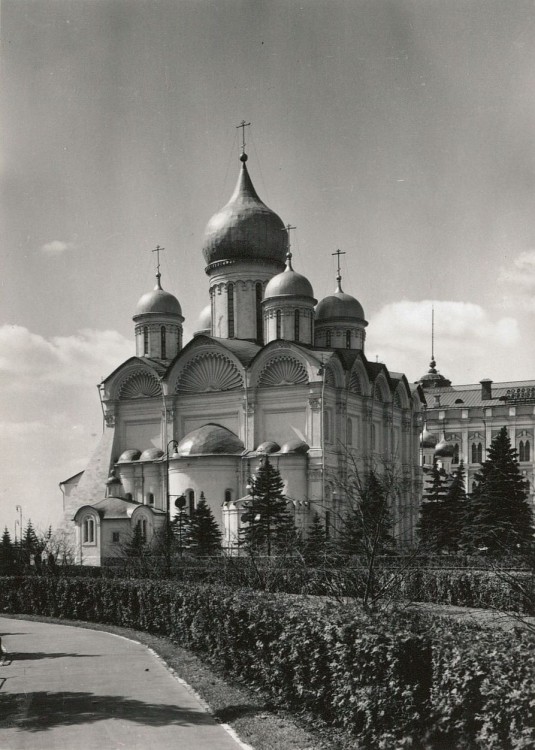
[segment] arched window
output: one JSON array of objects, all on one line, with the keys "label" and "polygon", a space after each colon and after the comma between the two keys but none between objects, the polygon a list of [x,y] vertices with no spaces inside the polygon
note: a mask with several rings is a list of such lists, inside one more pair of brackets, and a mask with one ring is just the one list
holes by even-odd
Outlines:
[{"label": "arched window", "polygon": [[166,358],[166,330],[165,326],[161,326],[160,332],[161,354],[161,358],[164,359]]},{"label": "arched window", "polygon": [[152,492],[148,492],[146,498],[147,496],[147,504],[152,505],[154,504],[154,495]]},{"label": "arched window", "polygon": [[353,426],[351,418],[347,418],[347,446],[350,447],[353,445]]},{"label": "arched window", "polygon": [[350,349],[351,347],[351,332],[352,331],[348,330],[346,332],[346,349]]},{"label": "arched window", "polygon": [[148,355],[149,353],[149,338],[148,327],[144,325],[143,330],[143,351],[144,355]]},{"label": "arched window", "polygon": [[482,463],[482,443],[480,442],[478,443],[472,443],[471,451],[471,455],[472,463]]},{"label": "arched window", "polygon": [[263,332],[262,309],[262,295],[263,297],[262,284],[258,281],[255,286],[256,304],[256,325],[257,333],[256,331],[257,340],[260,344],[263,340]]},{"label": "arched window", "polygon": [[300,337],[300,312],[299,310],[295,310],[294,315],[294,340],[299,343]]},{"label": "arched window", "polygon": [[190,489],[185,492],[186,502],[186,506],[188,514],[191,516],[193,515],[195,508],[195,495],[194,490]]},{"label": "arched window", "polygon": [[452,464],[459,464],[459,445],[455,443],[454,450],[452,460]]},{"label": "arched window", "polygon": [[281,311],[277,309],[276,314],[276,338],[279,339],[281,338]]},{"label": "arched window", "polygon": [[331,332],[329,329],[326,333],[326,347],[329,348],[331,347],[332,337]]},{"label": "arched window", "polygon": [[521,440],[519,444],[519,460],[522,462],[530,462],[530,441],[528,440],[523,441]]},{"label": "arched window", "polygon": [[329,538],[331,534],[331,514],[329,510],[325,510],[325,535],[328,539]]},{"label": "arched window", "polygon": [[234,310],[234,285],[229,282],[227,292],[227,306],[228,328],[228,337],[232,339],[235,335]]},{"label": "arched window", "polygon": [[128,492],[125,495],[125,500],[129,501],[130,502],[132,501],[133,497],[132,498],[132,493]]},{"label": "arched window", "polygon": [[232,498],[232,492],[230,489],[226,489],[224,495],[224,502],[228,503],[231,502]]},{"label": "arched window", "polygon": [[91,517],[86,517],[83,522],[83,543],[89,544],[93,544],[95,541],[95,520]]},{"label": "arched window", "polygon": [[142,518],[137,521],[137,526],[140,530],[141,536],[143,542],[146,542],[147,536],[147,520],[144,518]]},{"label": "arched window", "polygon": [[376,427],[374,423],[372,423],[371,428],[371,443],[372,451],[375,451],[377,448],[377,442]]}]

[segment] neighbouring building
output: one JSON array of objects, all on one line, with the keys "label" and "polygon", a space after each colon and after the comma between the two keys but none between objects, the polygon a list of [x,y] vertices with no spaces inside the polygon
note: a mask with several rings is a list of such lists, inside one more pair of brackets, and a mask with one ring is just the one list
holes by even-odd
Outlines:
[{"label": "neighbouring building", "polygon": [[235,552],[241,513],[248,500],[248,484],[262,457],[268,455],[284,480],[286,497],[304,534],[317,510],[333,535],[345,506],[335,480],[345,472],[348,452],[362,463],[374,457],[395,463],[404,479],[403,497],[393,513],[398,533],[405,544],[411,544],[421,488],[419,442],[422,425],[423,396],[419,386],[410,385],[404,375],[365,358],[366,319],[360,302],[342,289],[339,263],[335,292],[317,303],[309,280],[293,268],[288,229],[278,215],[262,202],[251,182],[243,149],[237,186],[228,203],[209,220],[201,247],[207,276],[209,304],[201,315],[196,334],[184,346],[182,330],[184,319],[179,299],[162,288],[159,261],[154,289],[141,296],[133,315],[136,353],[99,384],[105,424],[103,437],[85,472],[68,485],[65,497],[67,515],[75,524],[78,561],[95,566],[117,555],[138,523],[147,541],[155,538],[180,503],[191,513],[203,493],[223,531],[225,548]]}]

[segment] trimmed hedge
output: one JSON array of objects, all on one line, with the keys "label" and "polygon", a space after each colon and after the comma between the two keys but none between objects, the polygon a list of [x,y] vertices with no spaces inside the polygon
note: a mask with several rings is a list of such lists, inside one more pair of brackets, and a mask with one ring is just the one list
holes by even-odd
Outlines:
[{"label": "trimmed hedge", "polygon": [[518,750],[535,746],[534,697],[535,639],[528,634],[482,629],[413,613],[365,614],[356,606],[343,606],[309,599],[209,586],[194,586],[165,582],[30,576],[0,579],[0,609],[6,612],[36,614],[116,624],[172,637],[177,643],[207,656],[213,663],[267,695],[276,704],[309,713],[333,725],[340,726],[359,738],[359,747],[389,750],[396,748]]}]

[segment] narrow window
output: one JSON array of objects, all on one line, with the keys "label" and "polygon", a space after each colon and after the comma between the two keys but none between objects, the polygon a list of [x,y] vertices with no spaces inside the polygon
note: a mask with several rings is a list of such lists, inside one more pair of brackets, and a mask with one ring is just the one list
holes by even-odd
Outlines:
[{"label": "narrow window", "polygon": [[227,311],[228,315],[228,337],[232,339],[235,335],[234,314],[234,285],[231,283],[229,283],[227,293],[227,303],[228,307]]},{"label": "narrow window", "polygon": [[164,359],[166,358],[166,331],[165,326],[161,326],[160,332],[161,344],[161,358]]},{"label": "narrow window", "polygon": [[276,314],[276,338],[279,339],[281,338],[281,311],[277,309]]},{"label": "narrow window", "polygon": [[459,445],[455,443],[454,450],[454,451],[452,459],[452,464],[459,464]]},{"label": "narrow window", "polygon": [[148,355],[149,353],[149,338],[148,327],[144,325],[143,330],[143,349],[144,355]]},{"label": "narrow window", "polygon": [[95,537],[94,530],[95,528],[94,523],[94,519],[90,518],[85,518],[83,525],[83,543],[94,543]]},{"label": "narrow window", "polygon": [[353,443],[353,427],[351,418],[347,418],[347,443],[348,447],[351,447]]},{"label": "narrow window", "polygon": [[352,331],[348,330],[346,332],[346,349],[350,349],[351,347],[351,332]]},{"label": "narrow window", "polygon": [[477,462],[481,464],[483,460],[482,445],[482,443],[478,443],[477,448]]},{"label": "narrow window", "polygon": [[256,334],[258,343],[262,343],[263,339],[263,331],[262,308],[262,283],[257,282],[255,286],[256,302],[256,326],[257,330]]},{"label": "narrow window", "polygon": [[231,502],[232,498],[232,492],[230,489],[226,489],[228,490],[225,490],[224,498],[224,502],[229,503],[227,502]]},{"label": "narrow window", "polygon": [[325,534],[327,538],[329,538],[331,534],[331,514],[329,510],[325,511]]},{"label": "narrow window", "polygon": [[294,315],[294,340],[299,343],[300,335],[300,312],[299,310],[295,310]]},{"label": "narrow window", "polygon": [[114,543],[118,543],[120,540],[120,532],[116,531],[112,532],[112,542]]},{"label": "narrow window", "polygon": [[372,423],[371,428],[371,436],[372,450],[375,451],[377,447],[376,442],[376,428],[375,424]]},{"label": "narrow window", "polygon": [[328,411],[324,410],[324,441],[329,442],[330,440],[330,422],[329,415]]},{"label": "narrow window", "polygon": [[139,528],[140,529],[142,541],[145,542],[147,537],[147,520],[143,518],[137,522],[138,529]]},{"label": "narrow window", "polygon": [[154,503],[154,494],[150,492],[148,493],[147,494],[147,502],[149,505],[153,505]]},{"label": "narrow window", "polygon": [[133,498],[132,495],[132,493],[128,492],[125,495],[125,500],[126,500],[131,502]]},{"label": "narrow window", "polygon": [[326,347],[329,348],[331,347],[331,332],[329,329],[326,333]]},{"label": "narrow window", "polygon": [[524,460],[529,462],[530,460],[530,441],[526,440],[524,448]]}]

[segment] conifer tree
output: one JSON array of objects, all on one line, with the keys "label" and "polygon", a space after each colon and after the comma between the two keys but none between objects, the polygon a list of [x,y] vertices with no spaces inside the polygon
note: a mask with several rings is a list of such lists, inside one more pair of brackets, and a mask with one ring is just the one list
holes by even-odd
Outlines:
[{"label": "conifer tree", "polygon": [[191,536],[191,520],[186,511],[180,506],[171,522],[170,526],[174,541],[178,550],[180,557],[184,554],[184,551],[188,550],[190,546]]},{"label": "conifer tree", "polygon": [[138,558],[143,556],[145,546],[145,542],[142,531],[141,524],[137,523],[134,528],[130,541],[126,544],[125,551],[126,556],[133,558]]},{"label": "conifer tree", "polygon": [[192,552],[196,555],[204,556],[216,554],[221,552],[221,545],[222,535],[211,509],[207,503],[203,493],[202,492],[199,501],[192,516],[189,531],[189,544]]},{"label": "conifer tree", "polygon": [[340,535],[340,549],[344,555],[374,555],[386,553],[395,545],[392,534],[392,523],[387,494],[380,478],[375,471],[369,471],[362,484],[355,486],[351,506],[344,520]]},{"label": "conifer tree", "polygon": [[521,474],[516,451],[511,445],[506,427],[503,427],[494,438],[488,451],[488,455],[476,477],[476,485],[468,501],[466,520],[462,541],[464,548],[472,551],[485,550],[492,554],[502,555],[513,554],[527,550],[533,543],[533,522],[532,513],[528,500],[528,484]]},{"label": "conifer tree", "polygon": [[444,506],[444,501],[448,491],[445,471],[439,467],[435,455],[431,471],[431,482],[424,490],[420,512],[420,516],[417,526],[418,533],[421,544],[429,551],[438,552],[443,548],[443,531],[445,523]]},{"label": "conifer tree", "polygon": [[308,535],[304,544],[304,552],[305,560],[314,565],[324,559],[328,551],[328,541],[324,523],[317,511],[313,517],[312,522],[308,530]]},{"label": "conifer tree", "polygon": [[0,545],[0,571],[5,574],[11,574],[15,568],[16,558],[15,548],[13,544],[7,527],[5,527]]},{"label": "conifer tree", "polygon": [[287,507],[287,501],[283,493],[284,485],[279,472],[266,457],[261,464],[257,474],[251,478],[250,491],[251,498],[248,510],[242,516],[241,521],[248,524],[240,529],[241,542],[249,552],[262,552],[270,556],[272,552],[285,548],[296,540],[296,532],[293,519]]},{"label": "conifer tree", "polygon": [[467,504],[465,486],[465,474],[463,461],[461,461],[455,473],[451,484],[442,503],[443,509],[442,515],[443,523],[442,529],[439,538],[439,549],[452,552],[456,552],[460,549],[461,537],[463,530]]}]

